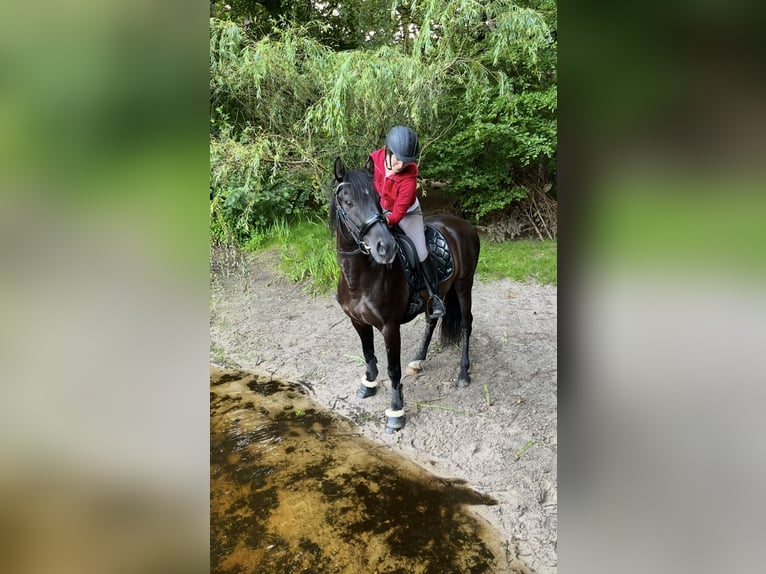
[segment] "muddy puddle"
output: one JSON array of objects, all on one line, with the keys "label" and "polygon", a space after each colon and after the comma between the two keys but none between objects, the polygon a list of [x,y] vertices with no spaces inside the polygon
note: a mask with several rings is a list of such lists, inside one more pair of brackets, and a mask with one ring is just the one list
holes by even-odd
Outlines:
[{"label": "muddy puddle", "polygon": [[470,510],[472,505],[490,505],[496,502],[458,480],[437,477],[393,452],[357,435],[352,423],[321,410],[311,401],[308,390],[300,385],[211,366],[211,573],[306,574],[344,573],[353,574],[429,574],[526,572],[508,566],[505,549],[489,524]]}]

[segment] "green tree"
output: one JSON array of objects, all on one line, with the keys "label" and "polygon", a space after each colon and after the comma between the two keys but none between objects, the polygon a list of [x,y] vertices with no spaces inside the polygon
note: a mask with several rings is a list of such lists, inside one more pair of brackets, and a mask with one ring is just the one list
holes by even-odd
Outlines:
[{"label": "green tree", "polygon": [[[210,78],[211,90],[211,212],[217,233],[236,238],[246,237],[249,232],[283,213],[306,213],[324,208],[323,185],[335,155],[341,155],[349,165],[361,165],[368,152],[380,145],[389,127],[402,122],[416,128],[422,139],[421,165],[424,178],[444,180],[458,197],[466,214],[476,220],[499,213],[530,194],[532,186],[549,191],[555,172],[556,130],[556,6],[549,0],[520,3],[498,0],[482,3],[465,0],[394,2],[315,4],[301,13],[289,2],[269,4],[243,2],[242,6],[291,7],[290,18],[271,19],[268,31],[255,36],[236,20],[245,12],[232,10],[229,18],[211,18]],[[332,15],[321,23],[311,19],[315,13]]]}]

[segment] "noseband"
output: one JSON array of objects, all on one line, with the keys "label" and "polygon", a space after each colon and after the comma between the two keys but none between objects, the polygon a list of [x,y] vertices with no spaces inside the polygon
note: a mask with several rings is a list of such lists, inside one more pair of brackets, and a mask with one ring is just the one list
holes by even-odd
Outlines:
[{"label": "noseband", "polygon": [[359,226],[349,219],[347,214],[341,205],[341,201],[338,195],[340,188],[345,183],[340,183],[336,188],[335,194],[336,198],[336,212],[339,220],[347,232],[351,235],[351,239],[356,243],[358,249],[351,251],[346,251],[338,250],[338,253],[349,255],[361,253],[366,255],[370,255],[370,248],[364,240],[365,235],[369,232],[372,227],[378,223],[387,223],[385,216],[380,212],[375,213]]}]

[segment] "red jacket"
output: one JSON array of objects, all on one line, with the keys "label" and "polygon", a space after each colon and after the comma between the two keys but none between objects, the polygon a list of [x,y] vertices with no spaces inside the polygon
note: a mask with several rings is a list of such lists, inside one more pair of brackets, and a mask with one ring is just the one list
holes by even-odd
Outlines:
[{"label": "red jacket", "polygon": [[379,194],[382,209],[392,212],[387,215],[388,226],[396,224],[403,218],[407,211],[416,201],[418,166],[414,163],[408,164],[401,173],[385,177],[385,146],[371,153],[370,157],[374,164],[374,173],[373,177],[374,187]]}]

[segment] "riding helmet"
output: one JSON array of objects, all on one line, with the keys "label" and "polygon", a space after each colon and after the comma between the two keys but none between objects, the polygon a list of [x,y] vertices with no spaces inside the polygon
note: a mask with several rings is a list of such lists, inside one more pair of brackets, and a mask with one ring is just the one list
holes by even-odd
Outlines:
[{"label": "riding helmet", "polygon": [[406,163],[418,161],[419,147],[418,137],[412,129],[406,126],[395,126],[389,132],[386,139],[386,145],[397,158]]}]

